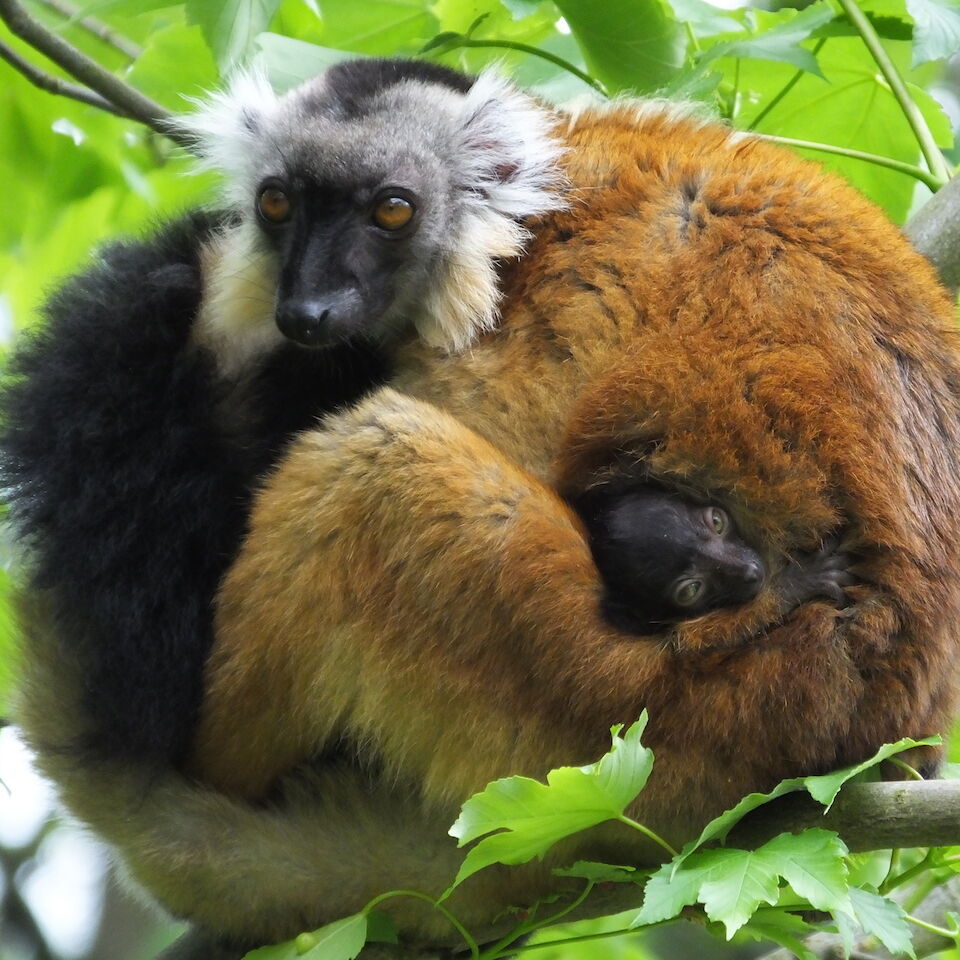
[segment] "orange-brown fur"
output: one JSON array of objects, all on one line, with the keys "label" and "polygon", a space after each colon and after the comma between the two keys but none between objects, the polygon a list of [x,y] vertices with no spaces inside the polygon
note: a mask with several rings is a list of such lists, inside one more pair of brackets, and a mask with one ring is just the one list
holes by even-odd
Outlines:
[{"label": "orange-brown fur", "polygon": [[[646,707],[658,766],[634,813],[675,841],[748,791],[862,758],[883,741],[944,731],[954,706],[960,625],[960,368],[951,307],[929,268],[873,207],[818,169],[760,141],[626,104],[571,119],[565,164],[577,201],[539,225],[525,258],[505,271],[503,323],[462,355],[445,355],[415,342],[403,348],[394,385],[300,438],[259,496],[246,546],[220,590],[218,631],[194,759],[195,773],[225,792],[260,797],[280,774],[343,736],[399,780],[420,785],[427,804],[457,802],[492,778],[517,772],[540,777],[553,765],[592,760],[603,751],[611,723],[630,722]],[[673,486],[723,501],[748,539],[760,546],[774,574],[755,602],[683,623],[654,638],[619,634],[600,619],[600,584],[578,519],[561,497],[641,468]],[[858,560],[849,610],[810,601],[783,617],[778,603],[776,570],[838,528]]]}]

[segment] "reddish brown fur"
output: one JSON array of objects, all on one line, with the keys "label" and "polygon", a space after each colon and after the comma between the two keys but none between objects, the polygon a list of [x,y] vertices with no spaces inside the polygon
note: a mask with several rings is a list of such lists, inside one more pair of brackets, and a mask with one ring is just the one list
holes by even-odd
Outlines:
[{"label": "reddish brown fur", "polygon": [[[566,162],[579,202],[540,225],[526,257],[505,272],[503,324],[460,357],[410,344],[395,385],[301,438],[259,497],[247,545],[221,589],[218,634],[195,756],[195,772],[224,791],[259,797],[280,774],[343,735],[401,779],[420,784],[427,804],[457,802],[493,778],[518,772],[541,777],[552,765],[592,760],[603,751],[611,723],[632,721],[646,707],[657,767],[635,815],[677,841],[746,792],[862,758],[883,741],[944,731],[954,706],[960,630],[960,433],[957,342],[951,306],[929,268],[881,214],[849,188],[779,149],[724,130],[623,106],[584,113],[571,122]],[[839,526],[858,557],[852,607],[842,612],[815,600],[781,618],[775,576],[751,605],[710,613],[651,639],[618,634],[599,617],[600,584],[577,518],[551,487],[569,495],[640,464],[670,484],[722,500],[774,570]]]}]

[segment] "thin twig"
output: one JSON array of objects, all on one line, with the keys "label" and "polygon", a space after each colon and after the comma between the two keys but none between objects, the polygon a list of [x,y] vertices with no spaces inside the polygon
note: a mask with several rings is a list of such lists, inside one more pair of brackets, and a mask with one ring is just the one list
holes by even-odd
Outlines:
[{"label": "thin twig", "polygon": [[79,101],[119,116],[126,116],[114,105],[92,90],[46,73],[25,59],[0,40],[0,57],[33,84],[44,91]]},{"label": "thin twig", "polygon": [[905,83],[892,60],[886,52],[874,27],[855,0],[839,0],[840,5],[859,34],[884,77],[913,131],[930,171],[942,185],[950,179],[950,170],[921,111],[910,95]]},{"label": "thin twig", "polygon": [[[517,51],[543,59],[569,72],[594,89],[605,98],[609,98],[610,94],[603,82],[576,67],[575,65],[551,52],[534,46],[516,41],[504,40],[476,40],[466,35],[449,38],[444,46],[444,51],[462,48],[491,49],[501,49]],[[421,52],[433,49],[429,44]]]},{"label": "thin twig", "polygon": [[93,16],[82,16],[80,9],[64,0],[37,0],[42,4],[69,20],[76,23],[82,28],[104,42],[118,50],[132,60],[138,59],[144,49],[116,31],[103,21]]},{"label": "thin twig", "polygon": [[753,132],[752,136],[783,145],[833,154],[870,163],[903,173],[916,179],[928,186],[934,193],[947,183],[921,167],[891,158],[845,147],[817,142]]},{"label": "thin twig", "polygon": [[14,34],[58,65],[74,78],[112,103],[119,112],[144,124],[188,149],[194,146],[189,137],[171,128],[167,123],[172,115],[161,106],[124,82],[45,27],[29,14],[17,0],[0,0],[0,18]]}]

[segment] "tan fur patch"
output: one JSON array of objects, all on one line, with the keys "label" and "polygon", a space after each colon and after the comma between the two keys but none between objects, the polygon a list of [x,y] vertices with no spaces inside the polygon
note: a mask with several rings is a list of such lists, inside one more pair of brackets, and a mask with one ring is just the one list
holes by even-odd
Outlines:
[{"label": "tan fur patch", "polygon": [[199,346],[209,349],[217,360],[221,372],[227,379],[235,379],[274,346],[285,342],[274,321],[278,269],[274,257],[262,249],[255,224],[246,223],[226,229],[207,244],[201,254],[201,265],[205,292],[201,311],[194,326],[194,340]]}]

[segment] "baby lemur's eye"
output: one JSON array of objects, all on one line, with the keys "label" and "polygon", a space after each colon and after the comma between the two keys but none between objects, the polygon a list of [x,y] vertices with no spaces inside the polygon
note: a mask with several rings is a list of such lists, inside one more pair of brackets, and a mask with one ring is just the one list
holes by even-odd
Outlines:
[{"label": "baby lemur's eye", "polygon": [[257,212],[268,223],[278,224],[285,222],[290,218],[292,211],[292,202],[286,193],[277,186],[268,185],[261,190],[257,202]]},{"label": "baby lemur's eye", "polygon": [[686,607],[693,605],[700,597],[704,588],[704,584],[702,580],[694,579],[686,579],[678,582],[672,589],[672,600],[677,606]]},{"label": "baby lemur's eye", "polygon": [[399,230],[405,226],[412,220],[415,210],[411,202],[402,197],[396,196],[389,196],[380,200],[375,207],[373,213],[373,219],[377,226],[385,230],[392,231]]},{"label": "baby lemur's eye", "polygon": [[708,525],[712,528],[715,533],[722,534],[726,532],[730,523],[729,518],[726,512],[720,508],[716,507],[708,507],[706,512]]}]

